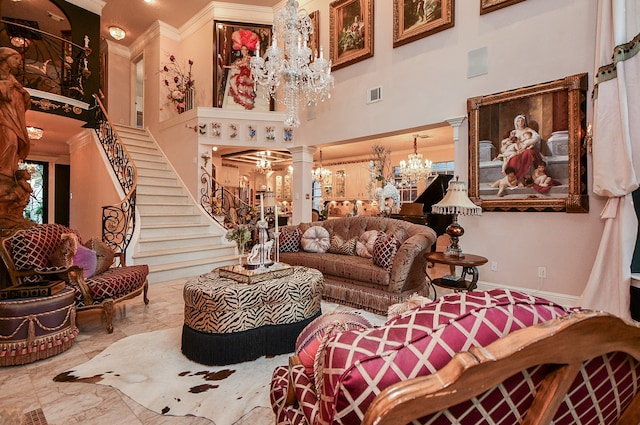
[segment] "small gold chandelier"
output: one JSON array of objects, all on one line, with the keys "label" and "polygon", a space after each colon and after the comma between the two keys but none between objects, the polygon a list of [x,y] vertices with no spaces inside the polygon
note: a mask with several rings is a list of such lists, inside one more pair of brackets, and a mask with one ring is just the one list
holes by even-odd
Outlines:
[{"label": "small gold chandelier", "polygon": [[320,150],[320,159],[319,163],[320,165],[316,169],[312,170],[312,176],[315,181],[319,183],[321,183],[326,180],[330,178],[332,174],[330,170],[323,168],[322,161],[322,150]]},{"label": "small gold chandelier", "polygon": [[422,155],[417,152],[417,137],[426,138],[429,136],[414,135],[414,139],[413,144],[414,152],[408,156],[408,161],[400,160],[400,173],[402,177],[402,182],[406,184],[415,184],[420,181],[424,180],[430,176],[432,171],[432,162],[426,158],[423,164]]},{"label": "small gold chandelier", "polygon": [[257,171],[261,174],[265,174],[270,171],[272,170],[271,165],[271,161],[268,160],[267,157],[270,153],[269,151],[265,152],[266,151],[262,151],[257,153],[260,157],[256,162]]}]

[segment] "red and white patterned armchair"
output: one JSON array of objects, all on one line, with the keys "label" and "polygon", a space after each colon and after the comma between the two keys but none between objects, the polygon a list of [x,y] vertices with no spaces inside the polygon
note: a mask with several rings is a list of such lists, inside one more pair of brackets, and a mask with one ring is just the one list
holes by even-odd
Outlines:
[{"label": "red and white patterned armchair", "polygon": [[[449,363],[456,353],[483,348],[518,330],[553,321],[581,310],[570,311],[549,301],[512,291],[494,290],[485,292],[471,292],[446,295],[429,304],[409,311],[389,320],[383,326],[340,333],[322,342],[313,365],[315,377],[308,374],[294,355],[288,367],[282,366],[275,369],[271,384],[271,401],[277,424],[361,424],[367,410],[381,392],[387,388],[417,377],[432,376]],[[577,377],[572,387],[578,388],[563,400],[554,419],[554,424],[587,423],[601,423],[598,418],[617,418],[634,399],[637,407],[640,389],[640,362],[635,357],[626,355],[605,355]],[[514,378],[506,381],[499,391],[489,391],[487,395],[431,419],[436,424],[517,423],[545,375],[541,372],[529,379]],[[591,385],[603,397],[594,397],[587,390]]]},{"label": "red and white patterned armchair", "polygon": [[[73,288],[76,310],[101,309],[105,320],[106,328],[109,333],[113,333],[113,316],[114,304],[134,297],[142,293],[145,305],[149,302],[147,295],[149,270],[147,265],[125,266],[124,254],[111,252],[102,258],[107,257],[104,264],[100,265],[100,251],[109,250],[104,246],[93,245],[95,252],[93,265],[99,267],[89,276],[85,277],[86,270],[76,264],[53,266],[51,259],[60,247],[64,235],[72,234],[77,237],[77,244],[79,249],[82,240],[76,231],[60,224],[42,224],[18,230],[2,239],[0,245],[0,252],[13,286],[25,287],[42,285],[55,280],[63,279]],[[94,251],[82,246],[83,252]]]}]

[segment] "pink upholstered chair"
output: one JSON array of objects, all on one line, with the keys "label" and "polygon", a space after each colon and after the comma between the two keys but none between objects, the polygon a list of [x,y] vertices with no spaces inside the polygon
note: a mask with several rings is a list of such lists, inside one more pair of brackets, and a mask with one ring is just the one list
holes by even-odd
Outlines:
[{"label": "pink upholstered chair", "polygon": [[50,258],[60,245],[63,234],[73,233],[77,236],[79,245],[82,241],[80,237],[74,230],[59,224],[42,224],[18,230],[1,240],[0,253],[10,277],[12,285],[17,286],[39,285],[54,280],[64,279],[74,289],[75,306],[78,311],[93,309],[101,309],[106,323],[106,328],[109,333],[113,332],[113,316],[114,304],[134,297],[142,293],[145,305],[149,302],[147,295],[149,270],[147,265],[126,266],[123,254],[113,253],[118,260],[115,264],[105,265],[105,270],[85,278],[82,267],[76,265],[57,267],[51,265]]},{"label": "pink upholstered chair", "polygon": [[[546,300],[507,290],[447,294],[426,306],[416,308],[391,319],[379,327],[344,332],[323,341],[324,348],[317,353],[313,376],[309,376],[296,356],[292,358],[289,365],[275,368],[271,385],[271,400],[278,424],[361,424],[368,409],[372,409],[365,420],[375,423],[398,404],[397,410],[402,414],[385,423],[405,423],[424,414],[416,404],[429,405],[429,401],[423,398],[407,407],[413,414],[406,420],[403,394],[416,388],[411,384],[406,392],[403,382],[435,382],[434,375],[448,364],[458,352],[486,353],[485,347],[492,347],[513,333],[511,340],[518,342],[517,331],[539,325],[542,331],[557,319],[585,314],[578,309],[570,310]],[[615,330],[626,329],[631,333],[621,351],[633,347],[631,355],[617,354],[601,359],[577,377],[572,387],[576,389],[568,400],[561,400],[556,423],[577,423],[570,414],[572,406],[587,406],[584,418],[602,413],[604,417],[617,419],[635,397],[634,407],[638,406],[640,367],[638,352],[640,341],[638,329],[628,325],[619,325]],[[434,423],[459,423],[464,424],[493,423],[494,415],[500,416],[500,424],[517,424],[519,415],[528,408],[536,392],[547,391],[547,386],[541,387],[545,374],[554,367],[545,366],[529,371],[532,376],[508,378],[502,390],[493,392],[476,404],[465,404],[462,408],[439,418]],[[485,391],[500,376],[477,378],[469,387]],[[390,391],[390,401],[373,401],[388,388],[399,388]],[[584,389],[593,384],[599,394],[606,393],[607,397],[593,397]],[[612,344],[598,347],[599,352],[616,351],[619,347]],[[580,342],[579,349],[589,345],[591,339],[585,340],[575,336]],[[541,351],[538,355],[543,362],[547,359]],[[602,365],[606,364],[614,367],[613,372]],[[593,331],[605,330],[600,324]],[[504,421],[503,415],[514,419]],[[582,336],[587,338],[584,326]]]}]

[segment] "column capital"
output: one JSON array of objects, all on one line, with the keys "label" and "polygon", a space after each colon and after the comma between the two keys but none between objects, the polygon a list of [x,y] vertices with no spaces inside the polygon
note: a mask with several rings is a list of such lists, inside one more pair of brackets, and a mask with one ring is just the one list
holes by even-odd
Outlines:
[{"label": "column capital", "polygon": [[453,139],[454,143],[458,141],[459,139],[460,134],[459,133],[460,127],[467,117],[464,116],[462,117],[453,118],[445,120],[453,127]]}]

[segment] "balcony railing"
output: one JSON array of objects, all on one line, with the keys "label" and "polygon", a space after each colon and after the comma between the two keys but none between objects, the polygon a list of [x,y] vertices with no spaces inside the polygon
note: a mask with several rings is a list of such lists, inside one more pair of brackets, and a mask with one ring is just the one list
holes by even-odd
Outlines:
[{"label": "balcony railing", "polygon": [[71,42],[71,31],[64,31],[62,36],[57,36],[37,29],[37,22],[16,19],[2,18],[0,28],[0,45],[14,48],[22,55],[23,61],[15,78],[25,87],[51,93],[78,100],[88,100],[93,93],[85,93],[84,83],[91,75],[88,64],[88,58],[91,53],[90,40],[85,36],[84,47]]}]

